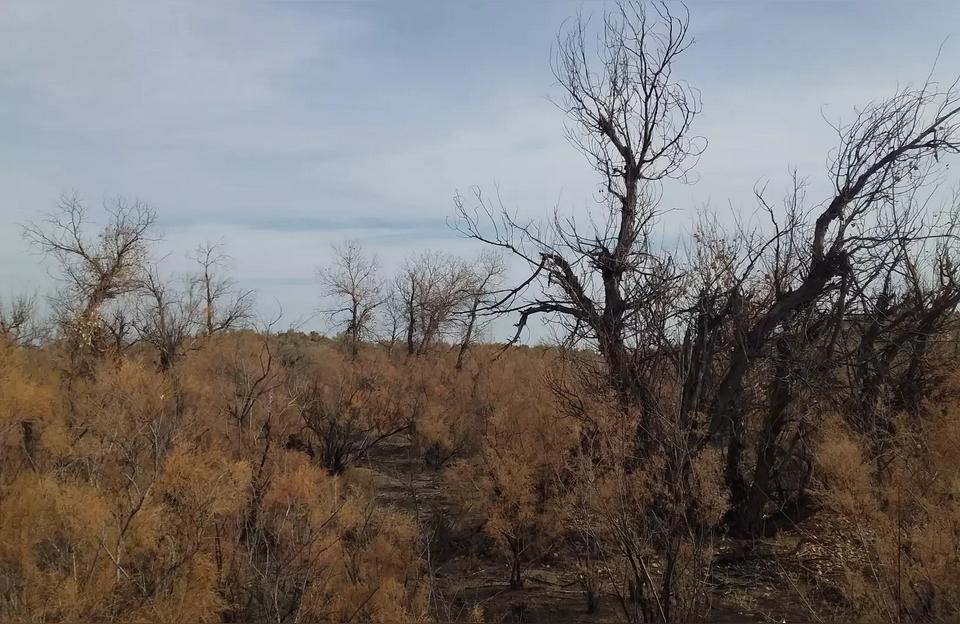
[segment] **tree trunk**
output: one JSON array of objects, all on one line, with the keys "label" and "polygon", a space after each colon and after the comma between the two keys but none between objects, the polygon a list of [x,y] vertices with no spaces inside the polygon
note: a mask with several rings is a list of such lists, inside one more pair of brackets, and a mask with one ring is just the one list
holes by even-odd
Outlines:
[{"label": "tree trunk", "polygon": [[511,572],[509,584],[511,589],[516,590],[523,590],[523,581],[521,560],[522,544],[520,538],[509,537],[508,540],[511,550]]},{"label": "tree trunk", "polygon": [[22,441],[23,447],[29,461],[32,465],[35,457],[36,441],[36,437],[34,432],[33,421],[29,420],[21,420]]},{"label": "tree trunk", "polygon": [[784,339],[777,342],[777,356],[771,381],[769,406],[756,449],[756,463],[753,473],[752,483],[734,510],[733,530],[736,534],[748,537],[759,537],[764,531],[764,511],[769,498],[770,485],[773,481],[775,464],[779,449],[777,441],[786,423],[786,411],[793,397],[790,377],[792,370],[789,350]]},{"label": "tree trunk", "polygon": [[464,335],[459,348],[455,369],[458,370],[462,370],[463,365],[466,353],[470,347],[477,314],[477,307],[479,302],[475,301],[471,309],[467,326],[465,330]]}]

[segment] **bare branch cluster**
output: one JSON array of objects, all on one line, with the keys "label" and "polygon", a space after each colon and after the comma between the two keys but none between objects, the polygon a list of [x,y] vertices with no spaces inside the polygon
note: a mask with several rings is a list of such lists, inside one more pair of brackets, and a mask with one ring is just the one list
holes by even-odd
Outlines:
[{"label": "bare branch cluster", "polygon": [[[570,123],[567,135],[599,175],[599,208],[583,222],[556,212],[549,221],[526,221],[477,189],[470,200],[456,196],[457,230],[506,254],[527,267],[527,275],[499,293],[480,313],[516,315],[515,343],[535,316],[557,325],[580,375],[576,390],[557,388],[586,428],[583,445],[593,486],[606,470],[624,485],[640,467],[656,461],[669,476],[653,498],[622,512],[651,531],[642,536],[670,565],[680,565],[677,539],[696,550],[707,548],[697,520],[697,468],[709,454],[723,456],[722,480],[730,505],[724,523],[735,532],[752,536],[764,533],[769,510],[802,505],[812,469],[809,440],[828,404],[856,421],[850,425],[877,442],[879,453],[895,434],[886,406],[915,411],[930,387],[926,372],[936,339],[951,332],[960,300],[956,271],[958,202],[937,213],[929,206],[947,158],[960,150],[960,95],[955,84],[910,86],[857,112],[852,122],[835,126],[840,141],[828,168],[833,194],[817,206],[808,204],[806,181],[796,175],[782,206],[768,200],[765,187],[755,189],[759,209],[770,225],[725,230],[707,213],[679,253],[659,248],[650,239],[659,215],[661,183],[687,180],[706,143],[692,132],[700,107],[699,92],[673,74],[678,60],[691,45],[687,12],[662,3],[624,2],[604,14],[596,32],[588,19],[578,18],[561,33],[553,63]],[[665,582],[694,582],[696,577],[650,579],[636,566],[628,605],[644,590],[646,613],[634,613],[638,621],[672,621],[685,607]],[[584,401],[584,393],[614,397],[616,435]],[[606,546],[626,559],[639,538],[606,524]],[[628,440],[625,452],[599,454],[610,434],[618,443]],[[811,389],[838,388],[830,397],[811,402]],[[671,520],[644,526],[653,513]],[[618,517],[608,506],[593,518]]]},{"label": "bare branch cluster", "polygon": [[[149,344],[157,350],[161,369],[167,370],[200,333],[209,336],[241,327],[251,318],[254,292],[237,288],[233,280],[223,274],[229,259],[220,246],[208,243],[200,246],[192,256],[200,268],[198,273],[184,278],[182,287],[162,277],[159,266],[151,261],[151,245],[156,239],[153,232],[156,220],[156,210],[142,202],[117,199],[104,205],[105,224],[96,236],[90,236],[86,230],[92,225],[86,206],[75,196],[63,196],[47,219],[24,227],[24,237],[40,251],[56,260],[64,288],[53,304],[76,371],[89,373],[96,359],[107,352],[118,353],[137,342]],[[15,308],[10,320],[11,331],[24,326],[27,313],[33,308],[24,301]]]}]

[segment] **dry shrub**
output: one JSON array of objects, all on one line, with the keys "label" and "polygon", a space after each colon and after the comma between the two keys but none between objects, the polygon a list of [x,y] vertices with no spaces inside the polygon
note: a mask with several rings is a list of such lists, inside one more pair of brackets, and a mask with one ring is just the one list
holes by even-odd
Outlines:
[{"label": "dry shrub", "polygon": [[[4,451],[0,463],[0,618],[6,621],[117,622],[326,621],[412,622],[424,620],[428,587],[420,574],[418,530],[406,515],[374,504],[361,486],[347,486],[304,453],[286,448],[284,443],[301,425],[302,357],[275,358],[276,345],[250,332],[211,337],[170,371],[157,372],[149,353],[98,362],[87,375],[61,383],[44,352],[0,346],[0,433]],[[411,396],[392,368],[376,379],[390,379],[402,402]],[[317,347],[312,361],[322,361],[326,347]],[[336,387],[336,378],[329,376],[318,382]],[[24,421],[31,423],[29,440],[24,438]],[[366,408],[383,407],[386,396]]]},{"label": "dry shrub", "polygon": [[57,420],[53,416],[57,398],[57,379],[51,372],[49,362],[34,362],[28,357],[30,353],[18,347],[12,342],[0,336],[0,427],[0,479],[6,480],[17,474],[23,468],[36,460],[36,448],[40,434]]},{"label": "dry shrub", "polygon": [[422,409],[418,413],[411,432],[413,442],[419,455],[429,466],[442,467],[457,459],[471,455],[478,450],[489,409],[482,396],[485,365],[475,372],[454,369],[447,361],[418,358],[412,365],[411,373],[421,380],[421,385],[425,398]]},{"label": "dry shrub", "polygon": [[717,450],[708,447],[693,455],[688,448],[686,431],[664,417],[658,424],[658,445],[638,449],[635,418],[616,405],[600,401],[588,408],[593,426],[580,454],[571,465],[571,485],[564,505],[565,521],[577,552],[581,583],[586,591],[588,610],[594,610],[601,594],[608,590],[617,601],[621,615],[628,622],[681,622],[702,620],[710,607],[710,570],[714,554],[713,533],[729,507],[724,483],[722,457]]},{"label": "dry shrub", "polygon": [[208,338],[203,348],[190,353],[178,367],[172,381],[176,383],[182,410],[185,414],[202,422],[202,426],[208,433],[208,439],[214,444],[226,444],[228,448],[246,453],[253,457],[256,453],[263,426],[268,422],[274,431],[289,431],[298,425],[298,419],[292,408],[296,392],[288,385],[289,371],[283,364],[276,345],[253,332],[237,332]]},{"label": "dry shrub", "polygon": [[908,418],[901,414],[897,436],[888,442],[889,450],[878,456],[871,455],[877,444],[862,438],[839,423],[829,426],[817,452],[820,469],[820,495],[831,511],[843,517],[853,529],[852,539],[858,548],[851,559],[845,561],[842,589],[848,610],[863,621],[912,622],[954,622],[960,614],[960,476],[960,415],[957,404],[952,402]]},{"label": "dry shrub", "polygon": [[338,354],[328,353],[324,358],[311,362],[301,374],[302,388],[297,402],[304,427],[306,449],[320,464],[335,474],[339,474],[365,456],[373,448],[384,441],[408,429],[423,407],[423,395],[415,379],[408,370],[394,364],[385,354],[369,353],[348,358]]},{"label": "dry shrub", "polygon": [[3,487],[0,514],[0,614],[6,619],[29,616],[39,621],[80,621],[85,617],[107,614],[110,597],[110,588],[114,580],[109,569],[98,562],[100,533],[108,527],[110,516],[109,503],[93,488],[80,485],[57,483],[54,478],[27,473]]},{"label": "dry shrub", "polygon": [[25,475],[4,487],[0,528],[5,543],[19,546],[2,553],[3,569],[11,573],[3,605],[12,613],[41,620],[92,621],[103,619],[136,622],[216,621],[220,605],[216,572],[211,554],[205,548],[215,524],[237,511],[244,500],[249,470],[243,462],[233,462],[220,455],[174,447],[180,437],[168,381],[140,363],[126,360],[98,366],[92,378],[76,380],[56,423],[44,428],[36,454],[36,474]]},{"label": "dry shrub", "polygon": [[544,556],[562,532],[557,504],[562,492],[561,474],[570,448],[576,441],[576,430],[571,420],[560,418],[555,396],[544,381],[547,360],[531,353],[500,361],[484,370],[478,381],[477,395],[484,401],[487,415],[482,425],[482,434],[476,454],[452,464],[447,475],[451,491],[466,517],[480,517],[485,532],[501,546],[510,564],[510,586],[522,589],[525,571]]},{"label": "dry shrub", "polygon": [[347,621],[352,617],[360,621],[389,622],[418,621],[423,611],[417,579],[417,536],[413,522],[396,512],[374,508],[361,492],[344,492],[339,478],[310,463],[304,454],[284,450],[278,455],[267,489],[229,531],[236,531],[237,539],[223,544],[225,585],[231,605],[230,618],[250,618],[268,621]]},{"label": "dry shrub", "polygon": [[[456,371],[451,353],[406,359],[366,345],[352,358],[329,343],[236,332],[206,338],[171,369],[160,373],[146,351],[96,363],[87,376],[60,378],[55,349],[0,345],[0,620],[46,622],[178,622],[313,621],[422,622],[447,598],[432,586],[421,552],[425,547],[418,522],[374,496],[383,476],[357,467],[370,448],[405,430],[425,460],[445,467],[444,496],[453,499],[456,524],[480,526],[508,564],[510,585],[520,589],[528,571],[557,551],[572,555],[592,609],[611,596],[628,622],[676,622],[702,619],[710,604],[714,533],[729,509],[723,454],[717,446],[690,446],[690,434],[705,423],[701,414],[677,417],[678,388],[662,383],[641,437],[636,414],[580,376],[564,385],[557,351],[513,348],[493,362],[481,346],[467,369]],[[863,620],[952,622],[958,613],[960,445],[960,400],[947,393],[916,416],[901,415],[882,444],[849,430],[840,416],[820,433],[818,498],[853,527],[860,558],[847,560],[842,589],[848,608]]]}]

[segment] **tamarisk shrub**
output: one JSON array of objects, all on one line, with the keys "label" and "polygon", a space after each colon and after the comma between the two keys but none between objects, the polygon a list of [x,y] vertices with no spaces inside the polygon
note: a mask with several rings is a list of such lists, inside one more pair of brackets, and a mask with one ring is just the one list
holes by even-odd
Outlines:
[{"label": "tamarisk shrub", "polygon": [[902,414],[898,415],[900,434],[890,443],[892,452],[874,457],[874,444],[838,421],[825,429],[816,457],[820,468],[818,493],[831,512],[839,515],[851,527],[856,553],[844,561],[841,588],[847,611],[865,621],[900,622],[953,622],[960,613],[960,507],[956,496],[960,471],[960,416],[955,403],[927,407],[919,424]]},{"label": "tamarisk shrub", "polygon": [[477,453],[452,464],[448,473],[450,488],[464,514],[480,518],[485,532],[498,543],[509,564],[509,584],[512,589],[522,589],[526,571],[547,553],[563,531],[558,516],[557,502],[561,494],[561,473],[569,449],[576,439],[576,431],[572,421],[560,418],[555,397],[543,380],[550,358],[536,352],[525,351],[485,369],[478,381],[477,397],[485,403],[487,412]]}]

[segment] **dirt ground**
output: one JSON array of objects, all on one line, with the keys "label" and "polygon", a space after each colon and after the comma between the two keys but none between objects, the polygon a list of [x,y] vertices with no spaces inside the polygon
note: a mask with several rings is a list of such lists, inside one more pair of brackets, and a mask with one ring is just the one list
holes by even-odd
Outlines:
[{"label": "dirt ground", "polygon": [[[482,608],[485,623],[524,624],[604,624],[618,621],[614,597],[602,597],[598,611],[587,615],[584,593],[577,583],[573,565],[558,552],[553,560],[544,561],[529,570],[523,591],[509,589],[507,563],[484,555],[488,548],[479,526],[453,526],[450,519],[454,517],[443,488],[442,470],[424,464],[410,445],[399,439],[375,449],[368,458],[366,466],[375,485],[378,500],[412,513],[429,532],[431,545],[428,560],[440,598],[435,606],[440,616],[452,622],[468,622],[471,609]],[[720,544],[712,579],[714,586],[712,606],[708,622],[715,624],[814,622],[828,620],[832,577],[840,573],[835,561],[845,548],[836,527],[796,526],[780,532],[775,538],[747,542],[728,540]]]}]

